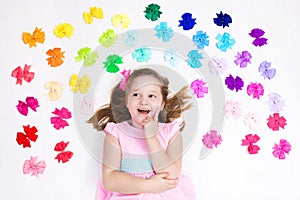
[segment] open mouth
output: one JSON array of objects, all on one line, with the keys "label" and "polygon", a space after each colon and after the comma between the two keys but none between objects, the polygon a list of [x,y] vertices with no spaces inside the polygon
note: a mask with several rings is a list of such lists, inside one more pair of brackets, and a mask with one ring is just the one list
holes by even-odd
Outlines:
[{"label": "open mouth", "polygon": [[151,109],[137,109],[139,113],[145,114],[149,114],[150,110]]}]

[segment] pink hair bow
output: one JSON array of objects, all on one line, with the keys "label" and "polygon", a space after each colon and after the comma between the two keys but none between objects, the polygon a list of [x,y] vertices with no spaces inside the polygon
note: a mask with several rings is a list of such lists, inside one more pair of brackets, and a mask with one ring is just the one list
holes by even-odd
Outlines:
[{"label": "pink hair bow", "polygon": [[22,81],[23,79],[28,82],[30,82],[34,77],[34,72],[29,72],[31,66],[26,64],[25,65],[23,70],[20,66],[14,69],[11,74],[12,77],[17,78],[17,80],[16,84],[18,84],[22,85]]},{"label": "pink hair bow", "polygon": [[260,83],[250,83],[247,87],[247,93],[250,97],[252,94],[254,99],[255,98],[259,99],[261,95],[262,96],[264,93],[264,89],[262,84]]},{"label": "pink hair bow", "polygon": [[56,115],[58,116],[54,117],[51,117],[50,122],[51,120],[51,124],[54,124],[54,128],[58,130],[61,128],[64,128],[65,126],[69,126],[69,125],[65,119],[68,119],[72,117],[71,114],[71,113],[68,109],[63,107],[61,110],[60,110],[56,108],[55,107],[55,111],[51,112]]},{"label": "pink hair bow", "polygon": [[58,164],[61,160],[62,162],[63,163],[68,162],[72,157],[73,156],[73,152],[69,151],[65,151],[65,148],[68,146],[69,142],[64,143],[66,142],[60,141],[62,142],[57,143],[54,149],[54,151],[56,151],[61,152],[54,158],[58,160]]},{"label": "pink hair bow", "polygon": [[256,135],[249,134],[245,136],[245,139],[242,139],[242,146],[248,146],[248,151],[250,154],[254,154],[258,153],[259,149],[260,150],[259,146],[255,145],[256,142],[260,139],[258,135],[254,134]]},{"label": "pink hair bow", "polygon": [[283,139],[281,139],[279,144],[275,144],[273,148],[275,150],[272,152],[274,156],[279,158],[280,159],[285,159],[285,153],[288,154],[289,154],[290,149],[291,151],[291,146],[287,140]]},{"label": "pink hair bow", "polygon": [[43,174],[44,171],[46,167],[46,164],[44,160],[37,162],[37,157],[38,156],[34,157],[31,156],[30,160],[26,160],[24,163],[23,168],[23,173],[26,174],[30,174],[31,172],[31,176],[36,176],[37,178],[39,174]]},{"label": "pink hair bow", "polygon": [[268,122],[268,124],[267,122],[268,127],[274,131],[278,131],[280,127],[284,129],[284,126],[287,125],[286,121],[287,121],[284,117],[279,115],[279,113],[273,113],[273,116],[269,115],[268,120],[267,118]]},{"label": "pink hair bow", "polygon": [[121,73],[123,77],[120,84],[120,89],[124,91],[125,89],[126,83],[130,75],[131,70],[128,70],[124,69]]},{"label": "pink hair bow", "polygon": [[204,145],[208,148],[212,149],[214,146],[217,147],[217,145],[221,144],[222,139],[221,135],[218,135],[216,130],[211,130],[211,131],[206,133],[206,135],[204,135],[202,141]]},{"label": "pink hair bow", "polygon": [[37,99],[33,97],[27,97],[25,100],[25,102],[19,100],[19,102],[17,106],[16,106],[20,114],[27,116],[28,112],[28,107],[32,109],[32,110],[36,112],[36,108],[39,107],[39,104]]}]

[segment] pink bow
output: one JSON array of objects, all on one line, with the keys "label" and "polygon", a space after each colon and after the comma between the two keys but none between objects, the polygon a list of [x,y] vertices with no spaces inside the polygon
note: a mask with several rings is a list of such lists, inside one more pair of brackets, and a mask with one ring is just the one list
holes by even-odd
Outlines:
[{"label": "pink bow", "polygon": [[247,93],[250,97],[252,94],[254,99],[255,98],[259,99],[261,95],[265,94],[264,93],[264,89],[261,83],[250,83],[247,87]]},{"label": "pink bow", "polygon": [[71,112],[67,110],[69,109],[63,107],[61,110],[60,110],[56,108],[55,107],[55,111],[51,112],[56,115],[58,116],[56,117],[51,117],[50,122],[51,120],[51,124],[54,124],[54,128],[58,130],[61,128],[64,128],[65,126],[69,126],[69,125],[65,119],[67,119],[71,118]]},{"label": "pink bow", "polygon": [[287,121],[284,117],[279,115],[279,113],[273,113],[273,116],[269,115],[268,120],[267,118],[268,122],[268,124],[267,122],[268,127],[274,131],[278,131],[280,127],[284,129],[284,126],[288,124],[287,123],[286,121]]},{"label": "pink bow", "polygon": [[22,79],[24,78],[25,81],[30,82],[34,77],[34,72],[29,72],[31,66],[26,64],[25,63],[24,70],[22,70],[22,68],[20,66],[14,69],[12,72],[11,76],[17,78],[17,80],[16,84],[18,84],[22,85]]},{"label": "pink bow", "polygon": [[283,139],[281,139],[280,142],[280,144],[275,144],[273,148],[275,150],[272,152],[274,156],[279,158],[280,159],[285,159],[285,153],[289,154],[290,149],[291,151],[291,146],[287,140]]},{"label": "pink bow", "polygon": [[38,177],[39,174],[43,174],[44,171],[46,167],[46,164],[44,160],[37,162],[37,156],[35,157],[31,157],[30,160],[26,160],[23,166],[23,173],[26,174],[30,174],[30,172],[32,177],[33,175],[37,177]]},{"label": "pink bow", "polygon": [[216,130],[211,130],[211,131],[206,133],[206,135],[204,135],[202,141],[204,145],[208,148],[212,149],[214,145],[216,148],[217,146],[217,145],[221,144],[222,139],[221,135],[218,135]]},{"label": "pink bow", "polygon": [[258,135],[254,134],[256,135],[249,134],[245,136],[245,139],[242,139],[242,146],[248,146],[248,151],[250,154],[254,154],[258,153],[259,149],[260,150],[259,146],[255,145],[254,143],[255,143],[260,139]]},{"label": "pink bow", "polygon": [[126,83],[130,75],[131,70],[127,70],[125,68],[121,73],[123,77],[120,84],[120,89],[124,91],[126,86]]},{"label": "pink bow", "polygon": [[16,106],[20,114],[27,116],[28,112],[28,107],[32,109],[32,110],[36,112],[36,108],[39,107],[39,104],[37,99],[33,97],[27,97],[25,100],[25,102],[19,100],[19,102],[17,106]]}]

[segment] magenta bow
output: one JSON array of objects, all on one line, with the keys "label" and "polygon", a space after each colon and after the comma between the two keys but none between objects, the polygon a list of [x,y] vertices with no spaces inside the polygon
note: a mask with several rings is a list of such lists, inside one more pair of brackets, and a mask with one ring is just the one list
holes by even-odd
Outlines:
[{"label": "magenta bow", "polygon": [[31,172],[31,176],[36,176],[37,178],[39,174],[43,174],[44,171],[46,167],[46,164],[44,160],[37,162],[37,157],[31,157],[30,160],[26,160],[23,166],[23,173],[26,174],[30,174]]},{"label": "magenta bow", "polygon": [[208,93],[208,87],[205,86],[206,84],[207,83],[201,80],[197,79],[195,80],[191,83],[190,88],[195,92],[193,93],[197,95],[197,98],[201,98],[204,97],[204,93]]},{"label": "magenta bow", "polygon": [[291,151],[291,146],[287,140],[283,139],[281,139],[279,145],[277,144],[275,144],[273,148],[275,150],[272,152],[274,156],[279,158],[280,159],[285,159],[285,153],[288,154],[289,154],[290,149]]},{"label": "magenta bow", "polygon": [[206,133],[206,135],[204,135],[202,141],[204,145],[208,148],[212,149],[215,145],[216,148],[219,144],[221,144],[222,139],[221,135],[218,135],[216,130],[211,130],[211,131]]},{"label": "magenta bow", "polygon": [[260,139],[258,135],[254,134],[256,135],[249,134],[245,136],[245,139],[242,139],[242,146],[248,146],[248,151],[250,154],[254,154],[258,153],[259,149],[260,150],[259,146],[254,144],[255,143]]},{"label": "magenta bow", "polygon": [[61,110],[60,110],[56,108],[55,107],[55,111],[51,112],[56,115],[58,116],[54,117],[51,117],[50,122],[51,120],[51,124],[54,124],[54,128],[58,130],[61,128],[64,128],[65,126],[69,126],[69,125],[65,119],[68,119],[72,117],[70,111],[68,111],[68,109],[63,107]]},{"label": "magenta bow", "polygon": [[16,84],[18,84],[22,85],[22,81],[23,79],[28,82],[30,82],[34,77],[34,72],[29,72],[31,66],[26,64],[25,65],[23,71],[22,68],[20,66],[16,68],[12,71],[11,76],[17,78],[17,80]]},{"label": "magenta bow", "polygon": [[126,83],[130,75],[131,71],[132,70],[128,70],[124,69],[121,73],[123,77],[120,84],[120,89],[124,91],[126,86]]},{"label": "magenta bow", "polygon": [[37,99],[33,97],[27,97],[25,100],[25,102],[19,100],[19,102],[17,106],[16,106],[20,114],[27,116],[28,112],[28,107],[32,109],[33,111],[37,112],[36,109],[38,106],[39,108],[39,104]]},{"label": "magenta bow", "polygon": [[255,98],[259,99],[261,95],[265,94],[264,93],[264,89],[261,83],[250,83],[247,87],[247,93],[250,97],[252,94],[254,99]]}]

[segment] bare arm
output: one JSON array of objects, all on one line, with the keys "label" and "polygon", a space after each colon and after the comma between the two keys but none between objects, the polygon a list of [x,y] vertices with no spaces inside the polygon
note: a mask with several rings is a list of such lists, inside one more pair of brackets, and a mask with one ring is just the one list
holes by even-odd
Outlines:
[{"label": "bare arm", "polygon": [[149,179],[145,179],[128,174],[120,171],[121,154],[121,150],[118,142],[116,138],[109,134],[107,134],[104,141],[103,162],[102,166],[102,170],[103,184],[106,189],[112,191],[127,194],[134,194],[150,192],[160,192],[176,187],[178,181],[164,179],[169,174],[160,174]]},{"label": "bare arm", "polygon": [[180,175],[182,166],[182,155],[183,143],[181,133],[178,131],[170,141],[166,150],[165,152],[161,145],[157,138],[158,137],[152,137],[146,138],[146,139],[150,153],[150,157],[154,168],[157,173],[164,172],[168,172],[169,176],[166,178],[172,179],[176,179]]}]

